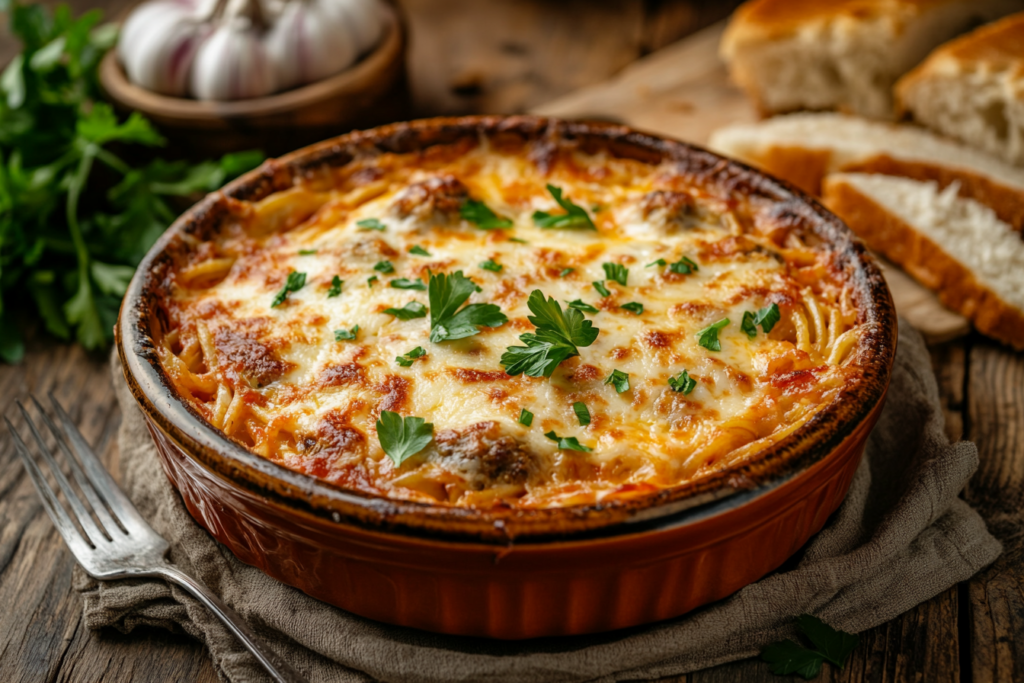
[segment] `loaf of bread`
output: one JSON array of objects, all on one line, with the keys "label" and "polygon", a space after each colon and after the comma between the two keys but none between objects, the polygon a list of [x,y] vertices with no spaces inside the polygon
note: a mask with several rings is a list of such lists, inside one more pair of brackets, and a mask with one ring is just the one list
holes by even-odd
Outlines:
[{"label": "loaf of bread", "polygon": [[897,108],[901,115],[907,115],[938,132],[956,138],[1016,165],[1024,165],[1024,12],[980,28],[937,49],[920,65],[902,78],[896,85]]},{"label": "loaf of bread", "polygon": [[763,114],[808,110],[838,109],[874,118],[891,119],[893,114],[892,88],[898,78],[924,59],[933,48],[980,23],[1024,9],[1021,0],[750,0],[736,11],[723,37],[720,53],[728,63],[734,81],[745,89]]},{"label": "loaf of bread", "polygon": [[821,195],[821,182],[827,174],[842,171],[886,174],[924,181],[935,181],[942,190],[956,183],[960,195],[991,207],[1000,219],[1020,230],[1024,227],[1024,171],[988,154],[936,135],[916,126],[885,123],[834,113],[784,115],[757,123],[728,126],[713,132],[709,145],[712,149],[755,165],[815,195]]},{"label": "loaf of bread", "polygon": [[873,249],[900,266],[922,284],[936,292],[943,304],[970,319],[980,332],[1020,350],[1024,349],[1024,241],[1016,231],[980,202],[958,196],[955,184],[941,190],[935,182],[924,182],[879,174],[839,173],[826,177],[823,188],[825,204],[839,216]]}]

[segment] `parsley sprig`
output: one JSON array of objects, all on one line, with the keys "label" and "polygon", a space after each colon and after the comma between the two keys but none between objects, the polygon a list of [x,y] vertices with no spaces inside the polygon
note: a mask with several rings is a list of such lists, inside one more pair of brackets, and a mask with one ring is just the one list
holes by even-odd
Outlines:
[{"label": "parsley sprig", "polygon": [[412,366],[415,360],[427,354],[422,347],[418,346],[405,354],[396,357],[396,363],[402,367],[408,367]]},{"label": "parsley sprig", "polygon": [[560,437],[552,430],[544,434],[549,439],[556,441],[560,450],[571,450],[581,452],[590,452],[594,449],[581,444],[576,437]]},{"label": "parsley sprig", "polygon": [[527,345],[508,347],[500,361],[507,374],[514,376],[522,374],[533,377],[550,377],[557,365],[571,357],[579,355],[579,348],[591,345],[596,339],[600,330],[579,311],[571,308],[563,312],[558,302],[552,297],[547,298],[540,290],[533,290],[528,299],[528,307],[534,315],[527,318],[537,328],[535,333],[525,333],[518,338]]},{"label": "parsley sprig", "polygon": [[376,423],[378,439],[383,450],[396,465],[400,465],[406,460],[423,450],[433,440],[433,424],[425,422],[424,418],[409,416],[404,418],[397,413],[385,410],[381,412],[380,416]]},{"label": "parsley sprig", "polygon": [[428,292],[431,315],[431,326],[430,341],[434,343],[465,338],[478,334],[480,326],[498,327],[509,321],[497,305],[477,303],[459,309],[478,288],[472,280],[464,276],[461,270],[450,275],[440,274],[430,274]]},{"label": "parsley sprig", "polygon": [[334,275],[327,293],[327,298],[333,298],[341,295],[344,282],[339,276]]},{"label": "parsley sprig", "polygon": [[843,669],[849,656],[859,646],[859,636],[835,629],[812,615],[804,614],[797,618],[797,628],[813,645],[814,649],[804,647],[798,643],[788,639],[765,646],[761,653],[761,658],[770,664],[771,672],[777,675],[800,674],[806,681],[818,677],[823,663],[827,661]]},{"label": "parsley sprig", "polygon": [[717,352],[722,350],[719,338],[719,331],[731,323],[728,318],[724,318],[697,333],[698,341],[699,345],[709,350]]},{"label": "parsley sprig", "polygon": [[686,395],[690,394],[696,387],[696,382],[693,378],[689,376],[688,371],[684,369],[679,375],[668,379],[668,383],[672,391]]},{"label": "parsley sprig", "polygon": [[484,230],[507,229],[513,227],[513,221],[507,218],[499,216],[482,201],[470,199],[466,199],[462,204],[460,208],[460,216],[464,219],[475,224],[479,228]]},{"label": "parsley sprig", "polygon": [[334,331],[334,337],[336,342],[347,341],[352,341],[356,340],[359,329],[359,325],[356,325],[349,330],[341,329]]},{"label": "parsley sprig", "polygon": [[412,301],[399,308],[390,307],[384,310],[383,313],[391,315],[401,320],[408,320],[425,317],[427,313],[427,308],[421,303],[416,301]]},{"label": "parsley sprig", "polygon": [[596,230],[596,227],[585,209],[575,204],[569,198],[564,198],[562,190],[555,186],[548,184],[547,189],[556,202],[567,213],[563,214],[552,214],[541,211],[535,211],[532,217],[536,226],[547,229],[560,228],[580,228]]},{"label": "parsley sprig", "polygon": [[614,387],[617,393],[624,393],[630,389],[629,378],[629,374],[616,369],[614,369],[610,375],[603,382],[605,385],[612,384]]},{"label": "parsley sprig", "polygon": [[606,275],[607,280],[611,280],[616,282],[622,286],[627,286],[628,274],[628,268],[618,263],[607,262],[601,265]]},{"label": "parsley sprig", "polygon": [[289,293],[298,291],[305,286],[306,278],[306,273],[293,271],[288,274],[285,284],[276,295],[271,304],[271,309],[280,305],[287,299]]},{"label": "parsley sprig", "polygon": [[781,315],[778,305],[773,302],[771,305],[760,309],[755,313],[748,311],[745,312],[741,323],[741,329],[750,339],[754,339],[757,334],[757,325],[761,326],[765,334],[769,333],[780,319]]}]

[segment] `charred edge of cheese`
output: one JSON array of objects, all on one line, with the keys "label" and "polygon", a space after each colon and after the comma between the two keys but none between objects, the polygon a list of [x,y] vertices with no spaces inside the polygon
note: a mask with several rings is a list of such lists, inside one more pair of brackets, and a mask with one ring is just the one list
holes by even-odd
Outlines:
[{"label": "charred edge of cheese", "polygon": [[[480,146],[426,169],[415,155],[387,155],[356,164],[334,188],[301,184],[254,203],[212,241],[197,244],[176,264],[165,305],[172,330],[163,337],[160,358],[181,395],[216,427],[264,458],[353,490],[405,500],[475,507],[559,507],[633,496],[682,484],[747,460],[790,433],[837,397],[853,373],[844,362],[858,339],[857,312],[828,251],[814,249],[785,229],[748,227],[728,204],[686,184],[668,169],[581,152],[569,163],[540,171],[527,154],[505,154]],[[564,303],[579,299],[600,311],[586,316],[601,330],[596,342],[559,366],[550,378],[510,377],[499,364],[502,353],[532,328],[526,298],[536,288]],[[462,340],[430,343],[430,315],[405,321],[383,311],[416,302],[428,306],[427,292],[388,286],[396,278],[428,280],[430,274],[461,270],[481,288],[468,302],[498,304],[510,322]],[[435,427],[432,444],[398,466],[382,452],[374,422],[383,410],[423,417]],[[545,187],[550,182],[590,213],[598,230],[539,229],[531,218],[535,211],[561,213]],[[483,230],[460,217],[465,199],[481,201],[514,226],[506,230]],[[750,338],[740,328],[745,312],[777,304],[782,317],[773,329]],[[697,332],[726,317],[732,322],[719,332],[720,352],[700,346]],[[305,274],[305,284],[271,307],[292,271]],[[602,264],[617,263],[629,268],[626,286],[607,280]],[[592,451],[561,450],[545,433],[577,438]],[[667,381],[686,370],[697,384],[690,393],[674,392]],[[620,394],[606,379],[615,369],[628,374],[630,389]],[[417,346],[427,352],[405,368],[394,360]],[[572,405],[585,403],[591,422],[582,427]],[[684,257],[700,265],[696,273],[670,267]],[[359,326],[355,340],[337,340],[334,332]],[[387,226],[382,232],[358,225],[372,217]],[[517,420],[524,408],[535,415],[530,428]],[[630,302],[643,303],[642,315],[621,307]],[[500,273],[479,267],[486,260],[501,265]],[[609,295],[598,294],[594,281],[603,281]],[[415,245],[430,255],[409,253]]]}]

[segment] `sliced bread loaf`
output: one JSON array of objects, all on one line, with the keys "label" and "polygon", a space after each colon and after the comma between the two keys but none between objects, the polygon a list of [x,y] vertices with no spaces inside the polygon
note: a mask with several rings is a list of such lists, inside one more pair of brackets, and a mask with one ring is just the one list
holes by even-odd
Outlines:
[{"label": "sliced bread loaf", "polygon": [[1024,3],[1014,0],[750,0],[736,11],[722,39],[720,53],[728,63],[734,81],[746,90],[763,114],[809,109],[838,109],[876,118],[891,119],[893,114],[892,87],[896,80],[919,62],[936,46],[981,23],[1024,9]]},{"label": "sliced bread loaf", "polygon": [[941,190],[935,182],[925,182],[877,174],[839,173],[828,176],[824,183],[824,201],[868,246],[900,266],[922,284],[936,292],[943,304],[969,318],[980,332],[1020,350],[1024,350],[1024,241],[1016,231],[998,218],[992,210],[976,201],[958,196],[956,185]]},{"label": "sliced bread loaf", "polygon": [[1018,229],[1024,229],[1024,171],[997,158],[915,126],[890,124],[834,113],[785,115],[753,124],[732,125],[715,131],[708,144],[712,149],[755,165],[798,186],[811,194],[820,195],[823,177],[833,172],[879,173],[925,181],[934,181],[943,189],[956,183],[960,195],[991,207],[999,218]]},{"label": "sliced bread loaf", "polygon": [[980,28],[938,48],[924,62],[901,79],[896,86],[897,106],[901,114],[910,114],[914,119],[943,134],[956,138],[1015,164],[1024,166],[1024,12]]}]

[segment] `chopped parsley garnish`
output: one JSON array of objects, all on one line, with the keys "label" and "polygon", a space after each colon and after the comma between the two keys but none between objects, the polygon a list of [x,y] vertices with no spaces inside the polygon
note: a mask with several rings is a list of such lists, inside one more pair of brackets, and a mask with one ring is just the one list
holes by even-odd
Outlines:
[{"label": "chopped parsley garnish", "polygon": [[811,643],[815,649],[810,649],[788,639],[765,646],[761,653],[761,658],[768,663],[773,674],[780,675],[798,674],[808,681],[818,676],[823,663],[827,661],[843,669],[848,658],[859,645],[859,636],[835,629],[811,615],[803,614],[797,618],[797,628]]},{"label": "chopped parsley garnish", "polygon": [[563,278],[575,271],[575,269],[573,268],[567,267],[560,271],[558,277]]},{"label": "chopped parsley garnish", "polygon": [[334,331],[335,341],[341,342],[342,341],[355,341],[360,327],[357,325],[349,330],[342,329]]},{"label": "chopped parsley garnish", "polygon": [[534,414],[527,409],[523,408],[518,419],[519,423],[527,427],[530,427],[534,418]]},{"label": "chopped parsley garnish", "polygon": [[596,281],[592,283],[592,284],[595,289],[602,297],[606,297],[610,296],[610,292],[605,286],[603,281]]},{"label": "chopped parsley garnish", "polygon": [[595,314],[601,312],[596,307],[586,303],[579,299],[567,303],[567,307],[588,313]]},{"label": "chopped parsley garnish", "polygon": [[479,291],[478,286],[470,279],[465,277],[460,270],[451,275],[439,274],[431,274],[429,284],[429,299],[431,314],[431,326],[430,341],[436,343],[469,337],[479,333],[479,326],[498,327],[509,321],[496,304],[470,304],[458,310],[474,292]]},{"label": "chopped parsley garnish", "polygon": [[610,375],[605,379],[604,384],[611,384],[615,387],[616,392],[620,394],[630,390],[629,375],[615,368]]},{"label": "chopped parsley garnish", "polygon": [[380,416],[376,423],[379,442],[384,451],[396,465],[400,465],[406,460],[424,449],[431,441],[433,437],[433,424],[425,422],[423,418],[410,416],[404,418],[397,413],[385,410],[381,412]]},{"label": "chopped parsley garnish", "polygon": [[539,290],[535,290],[529,295],[528,308],[535,314],[527,319],[536,327],[536,333],[523,333],[519,338],[526,346],[510,346],[499,360],[508,375],[512,376],[523,374],[533,377],[550,377],[557,365],[568,358],[579,355],[579,347],[590,346],[596,339],[600,330],[578,310],[568,308],[564,313],[555,298],[548,298]]},{"label": "chopped parsley garnish", "polygon": [[398,289],[414,290],[419,291],[426,291],[427,287],[420,279],[397,278],[389,281],[390,287]]},{"label": "chopped parsley garnish", "polygon": [[356,225],[360,228],[364,230],[384,231],[387,226],[376,218],[368,218],[357,221]]},{"label": "chopped parsley garnish", "polygon": [[489,259],[485,261],[478,264],[481,269],[487,270],[496,273],[500,273],[503,269],[503,265],[496,263],[493,259]]},{"label": "chopped parsley garnish", "polygon": [[507,229],[513,227],[513,220],[496,215],[484,202],[471,199],[466,199],[460,207],[460,216],[464,219],[475,224],[479,228],[484,230],[503,229]]},{"label": "chopped parsley garnish", "polygon": [[306,273],[292,271],[288,274],[286,282],[282,288],[276,295],[271,305],[272,308],[280,305],[285,301],[289,293],[298,291],[305,285],[306,279]]},{"label": "chopped parsley garnish", "polygon": [[699,266],[693,261],[686,256],[682,256],[679,261],[670,264],[670,272],[678,274],[690,274],[699,270]]},{"label": "chopped parsley garnish", "polygon": [[527,244],[529,243],[525,240],[520,238],[510,237],[508,241],[523,244]]},{"label": "chopped parsley garnish", "polygon": [[701,330],[697,335],[699,345],[711,351],[721,351],[721,344],[718,336],[720,330],[727,326],[731,322],[727,317]]},{"label": "chopped parsley garnish", "polygon": [[645,269],[656,265],[660,267],[664,267],[668,263],[663,259],[660,258],[650,263],[645,266]]},{"label": "chopped parsley garnish", "polygon": [[376,271],[384,274],[388,274],[394,272],[394,266],[391,261],[384,260],[376,263],[373,268]]},{"label": "chopped parsley garnish", "polygon": [[375,283],[378,282],[378,277],[374,275],[368,278],[367,282],[368,288],[372,288]]},{"label": "chopped parsley garnish", "polygon": [[545,433],[546,437],[554,441],[556,441],[560,450],[570,450],[582,452],[590,452],[594,449],[580,444],[576,437],[560,437],[553,431]]},{"label": "chopped parsley garnish", "polygon": [[770,306],[761,308],[755,313],[749,311],[745,312],[741,324],[741,330],[747,334],[750,339],[754,339],[757,334],[757,326],[760,325],[765,333],[769,333],[780,319],[781,315],[777,304],[773,303]]},{"label": "chopped parsley garnish", "polygon": [[591,421],[591,416],[588,408],[584,402],[575,402],[573,405],[573,410],[577,417],[578,421],[581,426],[589,425]]},{"label": "chopped parsley garnish", "polygon": [[426,354],[425,350],[421,347],[418,346],[401,356],[396,356],[396,363],[403,367],[408,367],[413,365],[414,361]]},{"label": "chopped parsley garnish", "polygon": [[430,257],[431,255],[426,249],[419,245],[415,245],[409,249],[408,253],[416,255]]},{"label": "chopped parsley garnish", "polygon": [[342,286],[345,282],[336,275],[332,278],[330,287],[327,293],[327,297],[331,298],[339,296],[342,292]]},{"label": "chopped parsley garnish", "polygon": [[637,315],[641,315],[644,311],[644,307],[643,303],[637,302],[630,302],[621,305],[620,308],[621,308]]},{"label": "chopped parsley garnish", "polygon": [[577,205],[567,198],[563,198],[562,190],[555,186],[548,184],[547,189],[558,205],[565,210],[566,214],[552,214],[541,211],[535,211],[532,217],[535,224],[541,228],[581,228],[596,230],[595,226],[585,209]]},{"label": "chopped parsley garnish", "polygon": [[668,383],[671,389],[676,392],[680,392],[686,395],[692,392],[696,386],[696,381],[690,377],[687,370],[683,370],[678,376],[669,378]]},{"label": "chopped parsley garnish", "polygon": [[401,320],[409,320],[417,318],[425,317],[427,313],[427,309],[421,302],[411,301],[401,308],[389,308],[382,311],[386,314],[392,315]]},{"label": "chopped parsley garnish", "polygon": [[627,286],[628,273],[628,269],[623,265],[611,262],[602,264],[602,267],[608,280],[614,281],[623,286]]},{"label": "chopped parsley garnish", "polygon": [[317,254],[318,249],[301,249],[297,252],[300,256],[313,255]]}]

